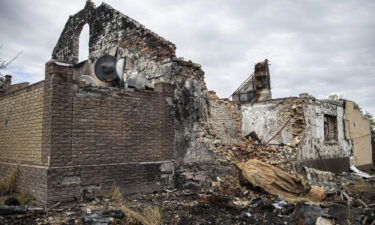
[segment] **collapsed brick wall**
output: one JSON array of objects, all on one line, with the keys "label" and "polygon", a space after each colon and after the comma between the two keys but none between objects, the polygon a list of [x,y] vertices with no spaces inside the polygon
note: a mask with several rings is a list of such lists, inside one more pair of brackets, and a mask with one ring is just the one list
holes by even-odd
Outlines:
[{"label": "collapsed brick wall", "polygon": [[297,161],[301,140],[303,139],[305,131],[305,127],[303,111],[301,103],[297,98],[287,98],[283,99],[277,99],[251,104],[241,104],[242,131],[242,135],[246,135],[253,131],[256,133],[263,143],[268,143],[274,153],[270,157],[264,156],[260,159],[266,162],[277,166],[287,170],[288,171],[292,171],[292,163]]},{"label": "collapsed brick wall", "polygon": [[227,145],[235,144],[239,144],[242,142],[241,137],[241,124],[240,122],[241,118],[239,109],[237,104],[228,100],[222,99],[219,98],[214,91],[209,91],[210,97],[210,115],[208,121],[208,126],[210,126],[211,134],[215,137],[221,140],[223,144],[229,144]]},{"label": "collapsed brick wall", "polygon": [[74,64],[78,62],[79,36],[84,25],[88,24],[90,28],[89,55],[89,60],[94,60],[105,54],[109,54],[113,49],[122,46],[131,51],[130,54],[147,55],[152,54],[156,60],[162,60],[167,58],[171,58],[175,56],[175,46],[170,42],[162,38],[131,18],[114,9],[104,2],[96,8],[93,2],[87,1],[85,8],[69,18],[59,39],[53,51],[52,58],[63,62]]},{"label": "collapsed brick wall", "polygon": [[40,82],[35,84],[4,95],[0,97],[0,162],[18,162],[20,161],[32,164],[40,164],[41,162],[42,129],[43,111],[44,101],[43,97],[44,91],[44,82]]}]

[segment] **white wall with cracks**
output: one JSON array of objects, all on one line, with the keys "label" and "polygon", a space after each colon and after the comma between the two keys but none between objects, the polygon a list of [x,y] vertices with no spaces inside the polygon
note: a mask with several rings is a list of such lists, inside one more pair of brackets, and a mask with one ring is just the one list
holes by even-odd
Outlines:
[{"label": "white wall with cracks", "polygon": [[[301,149],[299,159],[302,160],[319,159],[317,151],[314,146],[318,148],[322,158],[330,158],[349,157],[352,153],[352,149],[353,147],[350,140],[345,137],[344,112],[343,102],[332,102],[313,99],[308,99],[310,100],[303,105],[306,126],[305,133],[305,137],[301,144]],[[336,138],[328,141],[325,137],[324,119],[325,115],[332,116],[336,118]]]},{"label": "white wall with cracks", "polygon": [[[323,159],[347,157],[352,156],[353,147],[350,139],[345,138],[344,113],[344,101],[319,100],[309,96],[309,97],[276,99],[252,104],[242,104],[241,111],[242,135],[246,135],[254,130],[262,140],[272,145],[291,145],[297,149],[297,155],[295,159],[299,161],[314,160],[319,159],[319,154]],[[325,134],[328,130],[328,126],[325,117],[329,117],[334,119],[330,132],[334,132],[334,138],[328,139]]]}]

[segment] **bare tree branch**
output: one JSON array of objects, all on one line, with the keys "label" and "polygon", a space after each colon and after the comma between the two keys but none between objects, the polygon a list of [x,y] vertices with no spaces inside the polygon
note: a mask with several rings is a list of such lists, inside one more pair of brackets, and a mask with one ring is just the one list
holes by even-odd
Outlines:
[{"label": "bare tree branch", "polygon": [[[3,70],[7,68],[11,63],[23,53],[23,51],[22,51],[20,52],[16,55],[16,56],[9,60],[10,59],[4,59],[1,55],[0,53],[0,77],[3,76],[2,71]],[[3,46],[1,44],[0,46],[0,50],[1,50]]]}]

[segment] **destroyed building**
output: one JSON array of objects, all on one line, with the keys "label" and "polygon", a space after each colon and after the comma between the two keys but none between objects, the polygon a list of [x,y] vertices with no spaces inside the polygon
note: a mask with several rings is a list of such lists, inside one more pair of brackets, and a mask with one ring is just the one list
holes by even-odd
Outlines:
[{"label": "destroyed building", "polygon": [[[71,200],[79,197],[84,192],[96,195],[107,193],[115,185],[119,186],[124,193],[155,191],[173,185],[174,167],[186,163],[213,160],[207,148],[195,141],[198,123],[206,120],[208,105],[208,97],[203,74],[200,65],[175,57],[175,45],[152,32],[136,21],[124,15],[105,3],[97,7],[91,1],[87,1],[84,9],[69,18],[53,51],[51,61],[46,63],[45,80],[13,90],[6,89],[0,95],[0,177],[5,176],[12,168],[19,166],[21,171],[17,187],[18,191],[29,193],[43,203]],[[89,60],[78,63],[79,37],[82,28],[87,23],[90,29],[89,52]]]},{"label": "destroyed building", "polygon": [[[52,53],[52,58],[45,66],[45,79],[35,84],[12,85],[9,76],[0,83],[0,179],[18,165],[21,172],[17,182],[18,191],[31,194],[40,202],[49,204],[54,202],[78,199],[82,194],[105,195],[116,185],[125,193],[151,192],[176,185],[181,177],[209,184],[208,177],[215,175],[210,168],[227,171],[216,164],[221,155],[217,154],[220,146],[245,143],[244,137],[251,133],[258,137],[260,143],[281,146],[287,158],[295,163],[318,167],[326,160],[325,166],[329,167],[330,159],[343,161],[347,167],[351,155],[354,165],[370,165],[367,149],[367,123],[350,102],[341,100],[325,101],[306,96],[298,98],[271,99],[271,85],[268,59],[256,64],[254,73],[232,95],[233,101],[218,98],[214,92],[208,92],[204,80],[204,73],[199,64],[176,57],[175,45],[149,30],[139,23],[104,3],[97,7],[89,0],[83,9],[69,18]],[[87,23],[90,28],[88,61],[79,62],[79,37],[82,29]],[[234,152],[236,147],[231,148],[230,152]]]},{"label": "destroyed building", "polygon": [[302,94],[298,97],[293,97],[277,99],[263,98],[251,91],[247,92],[243,90],[251,90],[245,87],[257,87],[257,85],[252,85],[257,74],[260,70],[258,65],[264,65],[265,83],[262,87],[269,87],[269,71],[267,61],[266,60],[255,65],[255,71],[236,91],[232,96],[232,100],[238,103],[238,107],[241,120],[241,133],[243,137],[249,135],[263,143],[273,146],[284,146],[289,159],[288,160],[293,162],[298,166],[307,166],[324,170],[330,170],[335,172],[348,171],[350,164],[363,168],[372,168],[373,164],[372,159],[371,140],[370,121],[364,117],[362,113],[353,101],[339,99],[334,95],[327,99],[317,99],[307,94]]}]

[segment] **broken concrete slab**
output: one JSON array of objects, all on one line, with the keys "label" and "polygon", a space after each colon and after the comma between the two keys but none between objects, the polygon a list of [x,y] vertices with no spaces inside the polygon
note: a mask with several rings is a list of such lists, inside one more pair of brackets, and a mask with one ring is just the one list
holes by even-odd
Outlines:
[{"label": "broken concrete slab", "polygon": [[328,193],[335,193],[337,190],[337,186],[334,173],[326,171],[316,170],[318,169],[311,168],[304,166],[303,168],[303,172],[302,174],[310,185],[316,185],[325,189],[327,194]]}]

